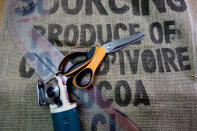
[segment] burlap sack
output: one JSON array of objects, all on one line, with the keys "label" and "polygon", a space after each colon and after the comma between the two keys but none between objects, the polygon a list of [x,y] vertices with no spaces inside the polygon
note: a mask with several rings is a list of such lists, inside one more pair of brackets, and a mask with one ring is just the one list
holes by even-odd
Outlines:
[{"label": "burlap sack", "polygon": [[[197,91],[195,85],[195,79],[191,74],[195,75],[195,41],[193,28],[191,24],[191,18],[187,1],[181,0],[110,0],[103,1],[95,0],[51,0],[51,6],[50,15],[45,19],[35,24],[35,27],[52,42],[56,48],[66,53],[73,51],[85,51],[89,50],[94,46],[99,46],[109,41],[133,34],[136,32],[144,32],[146,37],[137,45],[129,46],[115,53],[107,55],[99,69],[95,78],[94,83],[101,92],[105,96],[112,100],[112,104],[116,105],[122,111],[143,130],[197,130]],[[40,107],[37,103],[37,97],[35,85],[39,77],[27,63],[16,47],[8,30],[6,17],[9,10],[9,0],[6,3],[3,24],[0,30],[1,48],[0,47],[1,61],[0,72],[1,78],[0,87],[0,130],[53,130],[49,110],[47,107]],[[100,122],[96,128],[91,128],[91,122],[81,119],[82,130],[104,130],[113,130],[104,128]],[[110,116],[104,116],[106,120],[106,124],[110,124]],[[123,130],[117,123],[115,130]]]}]

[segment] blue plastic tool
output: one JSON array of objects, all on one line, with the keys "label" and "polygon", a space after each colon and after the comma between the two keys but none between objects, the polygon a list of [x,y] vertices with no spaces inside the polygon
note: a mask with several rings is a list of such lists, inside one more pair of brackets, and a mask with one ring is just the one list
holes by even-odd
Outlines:
[{"label": "blue plastic tool", "polygon": [[69,98],[67,91],[66,80],[67,82],[67,77],[61,76],[55,76],[45,82],[40,80],[37,85],[38,93],[38,100],[40,105],[49,105],[53,123],[54,131],[80,131],[80,122],[78,117],[78,113],[76,105],[76,103],[70,103]]}]

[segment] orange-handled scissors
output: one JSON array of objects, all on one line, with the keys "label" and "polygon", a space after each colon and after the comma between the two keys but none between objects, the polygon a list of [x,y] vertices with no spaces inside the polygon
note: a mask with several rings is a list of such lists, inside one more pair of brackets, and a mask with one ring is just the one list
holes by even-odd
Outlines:
[{"label": "orange-handled scissors", "polygon": [[111,42],[107,43],[100,47],[94,47],[88,52],[73,52],[65,56],[58,66],[58,71],[62,73],[61,74],[68,76],[70,75],[74,75],[73,81],[73,85],[78,88],[82,89],[86,88],[90,86],[93,80],[94,75],[97,68],[107,53],[111,53],[121,49],[127,46],[135,43],[138,41],[142,40],[144,33],[137,33],[137,34]]}]

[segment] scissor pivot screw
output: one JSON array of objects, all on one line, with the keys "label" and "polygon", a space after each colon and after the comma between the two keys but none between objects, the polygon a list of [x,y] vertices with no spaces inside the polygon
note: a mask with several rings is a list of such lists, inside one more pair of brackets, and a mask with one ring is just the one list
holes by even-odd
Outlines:
[{"label": "scissor pivot screw", "polygon": [[110,50],[111,48],[110,44],[109,46],[108,44],[107,49]]}]

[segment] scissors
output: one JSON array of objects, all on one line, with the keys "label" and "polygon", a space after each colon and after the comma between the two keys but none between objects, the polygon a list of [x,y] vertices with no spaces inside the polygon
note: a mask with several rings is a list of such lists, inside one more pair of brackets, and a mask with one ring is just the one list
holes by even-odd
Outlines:
[{"label": "scissors", "polygon": [[102,46],[98,47],[94,47],[88,52],[73,52],[65,56],[59,64],[58,69],[58,70],[61,74],[65,76],[69,76],[73,75],[73,80],[72,82],[75,87],[82,89],[84,89],[90,86],[93,80],[94,75],[97,68],[100,64],[101,62],[104,58],[107,53],[112,53],[121,49],[129,45],[135,44],[138,41],[142,40],[144,36],[144,33],[140,32],[140,33],[135,34],[124,38],[107,43]]}]

